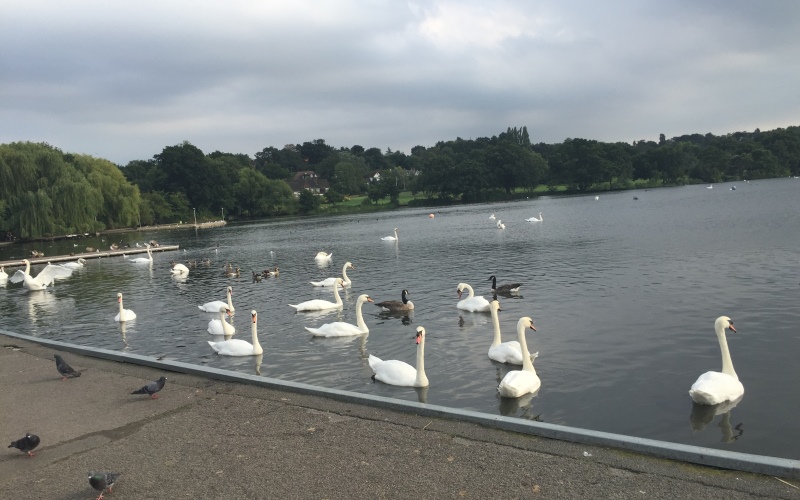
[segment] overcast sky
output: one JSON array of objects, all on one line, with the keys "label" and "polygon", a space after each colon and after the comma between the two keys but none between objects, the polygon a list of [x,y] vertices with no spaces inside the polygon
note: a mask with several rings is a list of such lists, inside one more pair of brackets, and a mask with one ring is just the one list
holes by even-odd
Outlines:
[{"label": "overcast sky", "polygon": [[186,0],[88,1],[0,0],[0,144],[15,141],[47,142],[67,152],[88,154],[122,164],[148,158],[186,139],[203,151],[254,154],[266,147],[322,139],[336,148],[356,145],[409,152],[414,145],[431,146],[443,139],[492,137],[512,126],[527,126],[532,141],[554,143],[577,137],[607,141],[657,140],[660,132],[669,137],[690,133],[724,133],[800,125],[800,1],[592,1],[440,1],[358,0],[346,1]]}]

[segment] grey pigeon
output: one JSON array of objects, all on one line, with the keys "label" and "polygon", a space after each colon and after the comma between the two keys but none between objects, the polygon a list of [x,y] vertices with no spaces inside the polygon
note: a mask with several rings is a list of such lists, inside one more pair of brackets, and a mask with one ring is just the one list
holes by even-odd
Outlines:
[{"label": "grey pigeon", "polygon": [[62,380],[66,380],[68,378],[79,377],[81,376],[81,372],[74,370],[60,355],[56,354],[54,356],[56,363],[56,367],[59,373],[63,376]]},{"label": "grey pigeon", "polygon": [[151,395],[151,399],[155,399],[159,396],[156,393],[160,391],[164,386],[167,378],[163,376],[156,381],[151,382],[139,389],[130,394],[146,394]]},{"label": "grey pigeon", "polygon": [[39,436],[27,433],[24,437],[16,441],[13,441],[7,448],[17,448],[22,452],[26,452],[28,456],[34,456],[33,450],[40,444],[40,440]]},{"label": "grey pigeon", "polygon": [[111,494],[113,485],[115,484],[120,475],[119,473],[101,472],[90,471],[88,474],[89,483],[95,490],[100,491],[100,495],[96,500],[101,500],[103,497],[103,491],[108,490]]}]

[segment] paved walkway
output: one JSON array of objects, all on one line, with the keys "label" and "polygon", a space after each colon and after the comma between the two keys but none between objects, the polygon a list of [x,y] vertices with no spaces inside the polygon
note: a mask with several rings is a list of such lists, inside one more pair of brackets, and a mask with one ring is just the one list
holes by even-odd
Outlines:
[{"label": "paved walkway", "polygon": [[474,424],[430,418],[242,384],[221,382],[184,374],[166,373],[168,381],[158,400],[129,393],[163,374],[156,369],[64,353],[63,357],[84,375],[61,382],[52,357],[54,349],[0,335],[0,428],[6,444],[30,431],[42,437],[35,457],[29,458],[13,448],[0,453],[0,498],[64,500],[97,498],[97,493],[88,485],[88,470],[122,472],[110,500],[186,498],[199,499],[491,499],[535,498],[688,499],[800,498],[800,491],[772,477],[696,466],[613,449],[593,447],[484,428]]}]

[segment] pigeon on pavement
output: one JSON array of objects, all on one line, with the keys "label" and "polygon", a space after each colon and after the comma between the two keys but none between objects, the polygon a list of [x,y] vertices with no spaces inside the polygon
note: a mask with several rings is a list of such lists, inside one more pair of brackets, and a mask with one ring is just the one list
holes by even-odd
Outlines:
[{"label": "pigeon on pavement", "polygon": [[7,448],[17,448],[22,452],[26,452],[28,456],[34,456],[33,450],[40,444],[40,440],[39,436],[27,433],[24,437],[16,441],[13,441]]},{"label": "pigeon on pavement", "polygon": [[167,378],[163,376],[156,381],[151,382],[139,389],[130,394],[146,394],[151,395],[151,399],[155,399],[159,396],[156,393],[160,391],[164,386]]},{"label": "pigeon on pavement", "polygon": [[98,472],[92,471],[88,473],[89,484],[96,490],[101,492],[97,500],[101,500],[103,497],[103,491],[108,490],[111,494],[113,485],[115,484],[120,475],[119,473],[103,472]]},{"label": "pigeon on pavement", "polygon": [[59,373],[63,376],[62,380],[66,380],[68,378],[79,377],[81,376],[81,372],[74,370],[60,355],[56,354],[54,356],[56,363],[56,367]]}]

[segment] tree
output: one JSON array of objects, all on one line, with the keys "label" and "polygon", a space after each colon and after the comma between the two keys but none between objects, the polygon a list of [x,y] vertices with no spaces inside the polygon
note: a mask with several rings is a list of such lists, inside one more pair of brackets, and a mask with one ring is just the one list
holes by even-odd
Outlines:
[{"label": "tree", "polygon": [[321,204],[321,201],[319,197],[310,191],[305,189],[300,192],[298,200],[298,208],[301,214],[308,214],[313,212],[317,210]]}]

